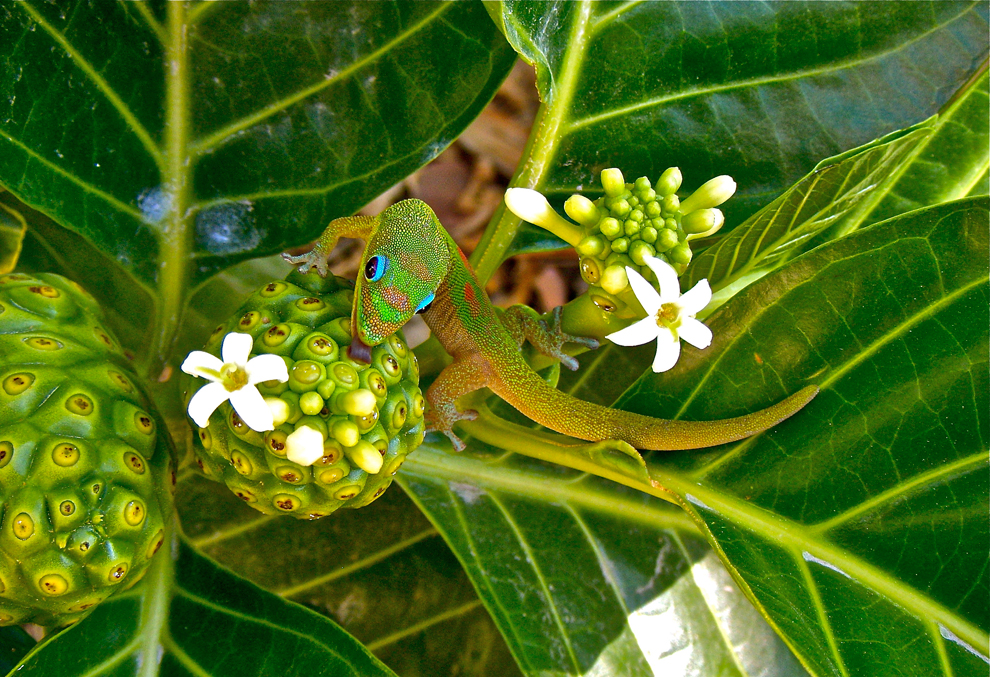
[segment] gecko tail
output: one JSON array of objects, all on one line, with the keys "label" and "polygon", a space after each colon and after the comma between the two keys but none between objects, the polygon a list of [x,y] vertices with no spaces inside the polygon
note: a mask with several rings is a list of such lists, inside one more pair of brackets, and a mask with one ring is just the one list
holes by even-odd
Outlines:
[{"label": "gecko tail", "polygon": [[496,393],[528,417],[548,428],[567,435],[590,441],[620,439],[642,450],[672,451],[711,447],[744,439],[773,427],[801,410],[819,393],[818,385],[808,386],[766,409],[734,418],[711,421],[685,421],[661,419],[605,407],[580,400],[554,389],[534,375],[523,387],[503,388],[493,387]]}]

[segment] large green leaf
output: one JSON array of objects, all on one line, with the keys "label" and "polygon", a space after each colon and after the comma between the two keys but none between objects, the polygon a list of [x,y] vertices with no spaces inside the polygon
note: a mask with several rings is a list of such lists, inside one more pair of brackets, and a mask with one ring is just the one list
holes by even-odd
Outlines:
[{"label": "large green leaf", "polygon": [[[935,121],[934,134],[915,149],[910,162],[904,164],[896,174],[896,180],[883,192],[882,201],[862,219],[864,224],[875,223],[912,210],[973,195],[986,194],[979,184],[985,179],[990,161],[990,103],[988,99],[988,83],[987,62],[983,62],[981,74],[973,79],[957,93]],[[851,224],[842,229],[848,232],[860,224]]]},{"label": "large green leaf", "polygon": [[988,380],[988,198],[954,202],[914,212],[862,230],[801,257],[749,287],[709,319],[716,340],[707,351],[686,350],[678,366],[668,374],[643,376],[618,403],[621,407],[666,418],[707,419],[758,409],[811,382],[821,385],[822,393],[796,416],[767,433],[707,452],[656,454],[649,460],[653,479],[673,493],[706,530],[737,577],[806,664],[818,675],[985,675],[990,634],[988,559],[988,444],[990,440],[990,384]]},{"label": "large green leaf", "polygon": [[689,289],[702,279],[707,279],[716,296],[704,312],[709,314],[741,288],[781,265],[815,243],[817,235],[823,231],[843,228],[852,220],[854,229],[888,186],[893,183],[906,158],[931,136],[931,122],[889,136],[835,159],[825,160],[811,173],[696,258],[682,279],[682,288]]},{"label": "large green leaf", "polygon": [[196,547],[260,586],[337,621],[402,677],[455,674],[477,677],[518,675],[515,662],[460,566],[431,524],[397,487],[387,492],[371,506],[360,510],[343,510],[319,521],[301,521],[285,516],[265,516],[247,506],[222,485],[190,472],[179,484],[177,506],[185,530]]},{"label": "large green leaf", "polygon": [[10,674],[69,677],[82,676],[168,675],[265,677],[275,674],[328,674],[359,677],[395,676],[352,637],[327,619],[266,592],[220,568],[180,539],[176,544],[175,562],[162,554],[139,585],[102,603],[84,620],[39,645]]},{"label": "large green leaf", "polygon": [[427,444],[406,461],[399,479],[452,546],[492,614],[526,675],[725,676],[763,675],[794,676],[805,674],[797,660],[735,587],[730,577],[681,510],[656,498],[587,475],[488,448],[474,440],[468,453],[457,454]]},{"label": "large green leaf", "polygon": [[[680,166],[688,190],[717,174],[731,174],[740,186],[740,194],[724,206],[729,226],[739,223],[815,167],[818,161],[930,117],[977,69],[988,53],[986,3],[886,3],[880,12],[876,3],[738,2],[530,2],[507,0],[489,5],[511,44],[536,67],[543,106],[513,185],[536,188],[557,199],[596,186],[599,170],[615,165],[629,177],[656,176],[667,166]],[[504,258],[520,222],[510,214],[502,213],[473,257],[480,276],[486,279]]]},{"label": "large green leaf", "polygon": [[233,262],[311,240],[332,217],[349,213],[441,152],[489,101],[515,57],[478,3],[402,2],[223,3],[55,1],[27,0],[0,5],[0,182],[20,199],[92,241],[158,296],[158,323],[148,349],[155,358],[166,357],[189,286]]}]

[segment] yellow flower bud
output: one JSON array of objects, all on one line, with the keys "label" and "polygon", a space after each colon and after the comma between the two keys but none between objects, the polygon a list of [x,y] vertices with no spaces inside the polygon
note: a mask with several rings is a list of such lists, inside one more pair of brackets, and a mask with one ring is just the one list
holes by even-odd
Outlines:
[{"label": "yellow flower bud", "polygon": [[680,209],[682,214],[687,214],[695,210],[717,207],[730,198],[736,191],[736,183],[732,178],[726,175],[721,175],[710,180],[697,189],[693,194],[681,202]]}]

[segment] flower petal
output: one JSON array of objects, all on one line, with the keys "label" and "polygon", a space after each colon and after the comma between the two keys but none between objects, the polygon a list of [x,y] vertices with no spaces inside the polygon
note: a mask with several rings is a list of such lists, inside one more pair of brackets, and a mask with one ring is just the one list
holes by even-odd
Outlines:
[{"label": "flower petal", "polygon": [[712,331],[704,324],[700,321],[689,317],[683,317],[679,326],[678,331],[680,338],[699,349],[705,349],[711,344],[713,336]]},{"label": "flower petal", "polygon": [[273,415],[268,405],[258,390],[254,386],[248,385],[230,393],[230,402],[239,416],[248,427],[258,432],[274,430]]},{"label": "flower petal", "polygon": [[191,399],[188,406],[188,414],[201,429],[208,426],[209,418],[218,407],[229,398],[230,394],[222,384],[214,382],[205,385],[196,392]]},{"label": "flower petal", "polygon": [[707,279],[703,279],[681,296],[677,303],[680,308],[682,316],[693,316],[705,308],[710,302],[712,298],[712,292]]},{"label": "flower petal", "polygon": [[248,378],[248,383],[251,385],[265,381],[274,380],[281,382],[287,381],[289,377],[286,365],[282,357],[272,354],[262,354],[250,359],[245,366]]},{"label": "flower petal", "polygon": [[645,344],[655,339],[659,329],[654,318],[650,316],[635,323],[623,329],[605,336],[612,342],[622,346],[632,346]]},{"label": "flower petal", "polygon": [[655,257],[644,257],[647,264],[657,277],[660,290],[659,297],[660,301],[657,307],[663,303],[675,301],[680,297],[680,286],[677,273],[672,266],[662,260]]},{"label": "flower petal", "polygon": [[640,303],[647,314],[648,319],[655,316],[661,305],[661,297],[650,283],[637,271],[629,266],[625,268],[628,281],[637,299]]},{"label": "flower petal", "polygon": [[243,366],[247,361],[253,346],[254,340],[250,335],[242,333],[231,332],[226,335],[223,342],[221,353],[224,363],[231,363]]},{"label": "flower petal", "polygon": [[680,349],[680,341],[668,330],[660,331],[657,337],[657,351],[652,367],[654,372],[659,373],[667,371],[675,365],[679,357]]},{"label": "flower petal", "polygon": [[286,437],[286,456],[288,460],[303,466],[310,466],[324,456],[324,438],[321,432],[307,425],[302,425]]},{"label": "flower petal", "polygon": [[186,357],[180,368],[184,372],[190,375],[208,379],[212,381],[219,381],[219,373],[223,364],[221,360],[212,354],[201,351],[192,351]]}]

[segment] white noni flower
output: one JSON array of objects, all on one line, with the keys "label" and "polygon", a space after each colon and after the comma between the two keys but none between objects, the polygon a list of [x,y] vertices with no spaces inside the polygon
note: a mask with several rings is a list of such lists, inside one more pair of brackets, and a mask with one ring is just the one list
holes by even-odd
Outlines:
[{"label": "white noni flower", "polygon": [[605,336],[617,345],[628,346],[645,344],[655,339],[657,343],[657,352],[653,364],[653,371],[659,373],[671,369],[679,358],[681,338],[699,349],[707,348],[712,342],[712,331],[694,316],[708,305],[713,295],[707,280],[702,280],[682,296],[676,270],[658,258],[650,257],[645,261],[656,275],[659,283],[660,293],[634,269],[626,267],[629,282],[637,298],[647,313],[647,317],[619,331]]},{"label": "white noni flower", "polygon": [[256,387],[257,383],[273,380],[283,382],[288,381],[288,370],[281,356],[270,354],[258,355],[248,360],[253,344],[252,336],[241,333],[228,333],[224,339],[221,350],[222,360],[204,351],[192,351],[181,365],[182,372],[212,381],[197,391],[189,402],[188,414],[201,429],[207,427],[211,414],[228,399],[238,415],[253,431],[264,432],[274,429],[273,413]]}]

